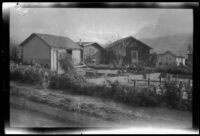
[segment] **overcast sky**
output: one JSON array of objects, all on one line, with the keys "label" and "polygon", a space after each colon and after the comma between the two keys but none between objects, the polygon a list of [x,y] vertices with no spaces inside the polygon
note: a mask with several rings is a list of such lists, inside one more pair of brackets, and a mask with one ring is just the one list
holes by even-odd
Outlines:
[{"label": "overcast sky", "polygon": [[[10,37],[18,42],[22,41],[29,36],[32,32],[60,35],[68,37],[75,41],[79,41],[80,37],[84,41],[95,41],[103,44],[117,36],[118,33],[120,37],[123,37],[136,34],[140,29],[146,26],[156,23],[161,14],[172,14],[168,11],[174,11],[174,9],[116,9],[96,9],[98,8],[90,9],[84,8],[80,9],[76,8],[26,8],[20,9],[14,8],[10,10]],[[180,9],[178,10],[182,13],[184,19],[184,15],[188,15],[192,16],[192,10]],[[186,21],[188,16],[185,16]]]}]

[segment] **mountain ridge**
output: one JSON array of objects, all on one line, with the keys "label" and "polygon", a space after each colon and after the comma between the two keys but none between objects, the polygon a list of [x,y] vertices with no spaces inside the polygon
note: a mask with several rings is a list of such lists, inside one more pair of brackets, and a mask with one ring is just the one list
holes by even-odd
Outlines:
[{"label": "mountain ridge", "polygon": [[162,36],[154,38],[141,38],[140,40],[148,45],[154,49],[151,51],[158,53],[162,53],[169,50],[170,51],[177,55],[185,57],[187,57],[187,50],[189,45],[191,45],[193,48],[193,34],[191,33],[183,33],[181,34],[177,34]]}]

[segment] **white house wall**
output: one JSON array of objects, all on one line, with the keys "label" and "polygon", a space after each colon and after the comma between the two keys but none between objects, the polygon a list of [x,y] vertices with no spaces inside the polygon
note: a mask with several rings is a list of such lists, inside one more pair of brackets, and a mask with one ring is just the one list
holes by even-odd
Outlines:
[{"label": "white house wall", "polygon": [[181,62],[185,67],[185,58],[176,58],[176,62],[178,67],[179,66]]},{"label": "white house wall", "polygon": [[[61,57],[62,56],[67,53],[66,50],[67,49],[62,49],[52,48],[51,51],[51,71],[55,71],[59,73],[57,74],[61,74],[65,72],[64,71],[61,67],[59,60]],[[72,57],[74,64],[75,65],[79,64],[81,61],[81,51],[79,50],[73,50],[72,53]]]},{"label": "white house wall", "polygon": [[81,61],[81,50],[72,50],[72,57],[74,64],[75,65],[79,64]]},{"label": "white house wall", "polygon": [[57,71],[57,49],[56,48],[52,48],[51,51],[51,71]]},{"label": "white house wall", "polygon": [[[61,57],[66,54],[66,49],[58,49],[58,60],[60,60]],[[58,61],[58,73],[60,74],[64,73],[64,71],[61,67],[60,61],[59,63]]]}]

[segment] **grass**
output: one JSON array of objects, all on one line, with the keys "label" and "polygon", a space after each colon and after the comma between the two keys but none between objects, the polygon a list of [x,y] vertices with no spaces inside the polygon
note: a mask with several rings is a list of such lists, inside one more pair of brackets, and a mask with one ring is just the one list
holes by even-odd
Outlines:
[{"label": "grass", "polygon": [[87,115],[97,117],[106,120],[116,120],[117,118],[112,117],[111,114],[122,114],[126,115],[127,113],[122,110],[124,109],[120,109],[116,107],[112,107],[114,106],[107,103],[104,103],[101,99],[95,98],[89,98],[85,96],[76,96],[69,94],[58,93],[58,91],[56,91],[56,93],[51,90],[52,91],[45,89],[47,90],[42,90],[30,87],[31,86],[27,87],[27,85],[22,87],[22,84],[20,84],[20,86],[17,84],[12,82],[10,86],[10,94],[13,95],[23,97],[33,101],[38,102],[45,103],[51,106],[59,107],[66,110],[70,111],[79,112]]},{"label": "grass", "polygon": [[67,94],[60,90],[54,90],[41,88],[37,86],[19,83],[14,82],[10,82],[10,95],[12,95],[25,98],[33,101],[38,102],[59,108],[61,108],[67,111],[71,111],[76,112],[93,117],[99,118],[103,120],[112,121],[123,124],[123,125],[131,123],[134,125],[140,125],[142,126],[150,124],[150,126],[163,124],[164,127],[169,124],[169,128],[170,127],[188,128],[192,126],[192,116],[190,112],[184,111],[174,110],[165,108],[157,107],[147,107],[129,106],[110,100],[106,100],[101,98],[97,98],[88,96],[78,95]]}]

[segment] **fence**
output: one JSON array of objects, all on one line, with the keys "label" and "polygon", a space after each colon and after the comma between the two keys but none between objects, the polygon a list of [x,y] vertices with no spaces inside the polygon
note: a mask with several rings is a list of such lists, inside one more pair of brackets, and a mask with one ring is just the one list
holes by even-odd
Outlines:
[{"label": "fence", "polygon": [[[168,80],[170,79],[162,81],[160,77],[160,80],[150,80],[150,78],[146,79],[148,80],[140,80],[134,79],[130,79],[128,82],[133,84],[133,87],[136,87],[138,81],[139,82],[146,82],[148,87],[152,84],[150,83],[158,83],[159,85],[157,87],[155,86],[154,85],[153,92],[157,94],[163,95],[163,94],[165,91],[164,87],[162,85],[167,82],[171,80]],[[177,88],[181,89],[180,90],[180,96],[182,99],[186,99],[187,101],[188,97],[188,91],[186,89],[185,84],[189,85],[190,89],[192,86],[192,80],[190,79],[189,78],[187,82],[181,81],[177,81]]]},{"label": "fence", "polygon": [[[165,83],[166,82],[171,80],[166,80],[162,81],[161,79],[159,80],[151,80],[149,77],[147,80],[143,79],[145,80],[137,79],[128,79],[128,83],[133,83],[133,86],[136,87],[136,83],[139,82],[146,82],[149,87],[152,81],[153,84],[154,83],[159,83],[160,85]],[[190,79],[188,79],[188,86],[189,84],[191,88],[192,86],[192,80]],[[182,84],[180,83],[185,81],[177,81],[178,84]]]}]

